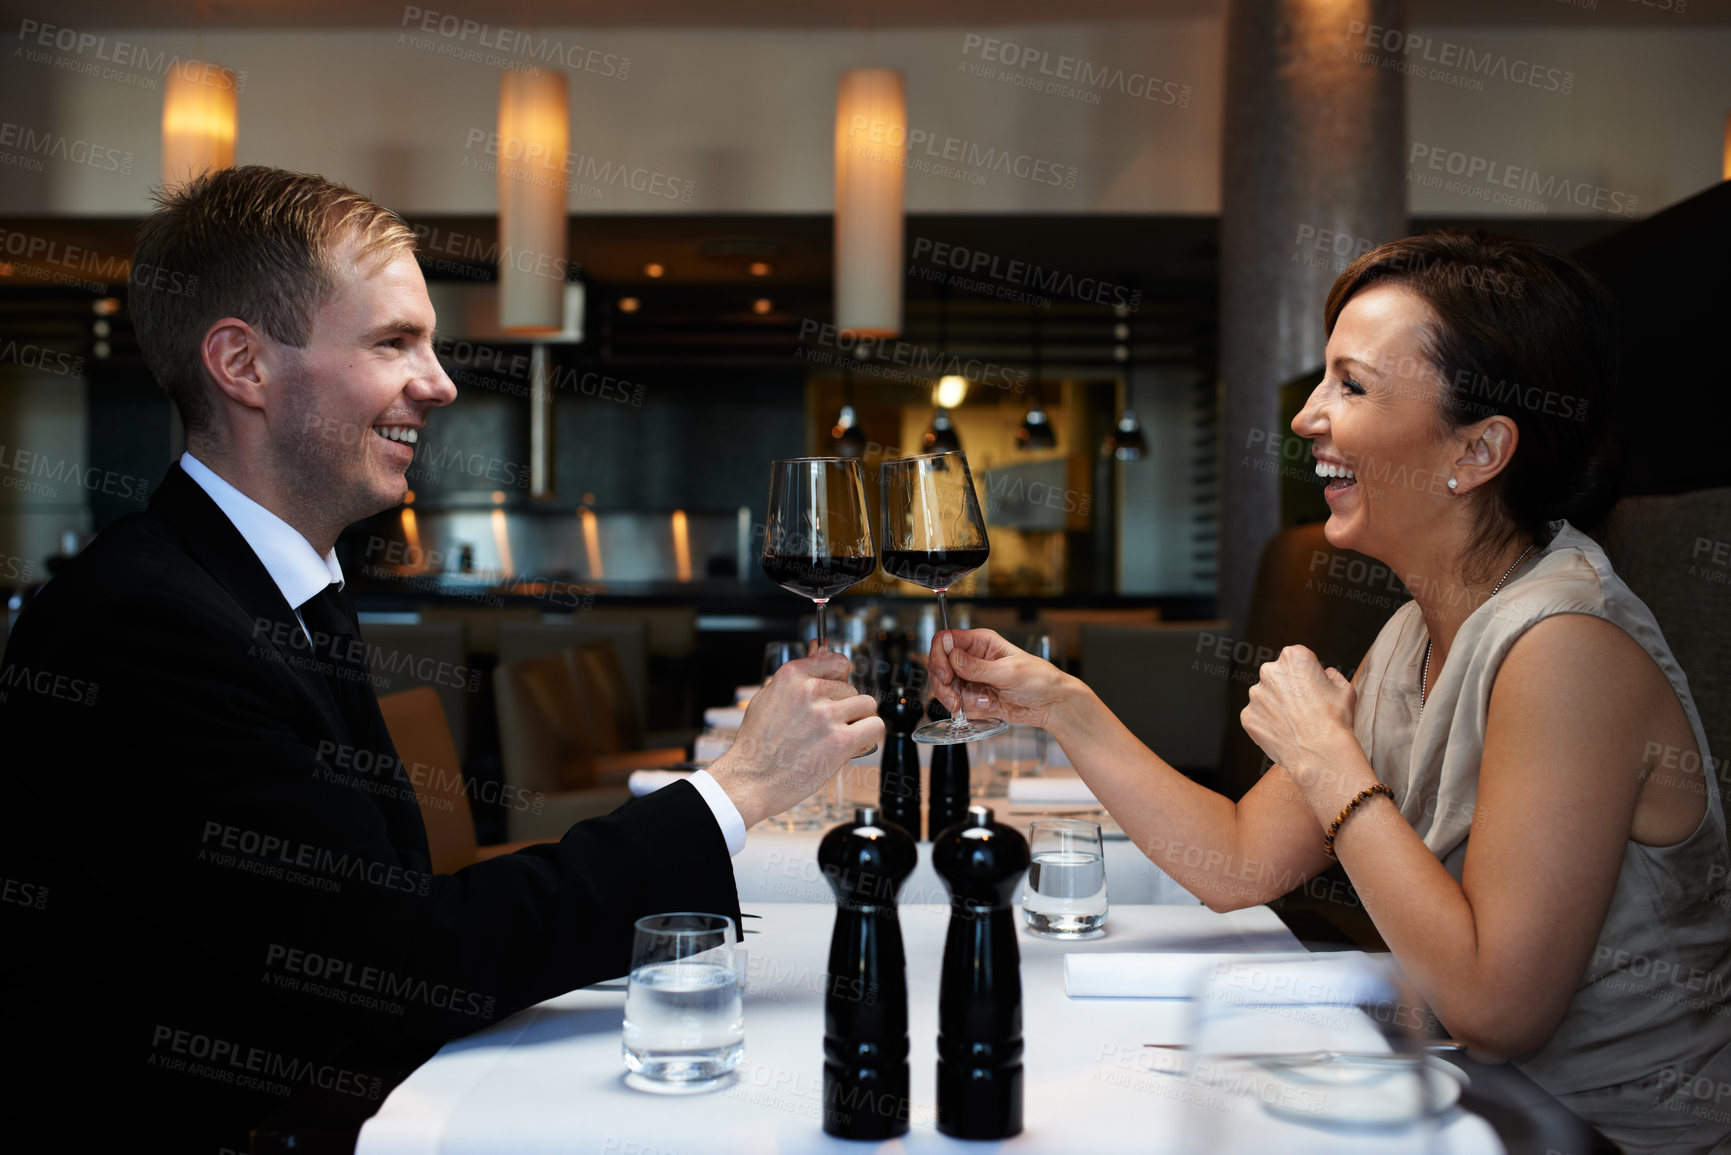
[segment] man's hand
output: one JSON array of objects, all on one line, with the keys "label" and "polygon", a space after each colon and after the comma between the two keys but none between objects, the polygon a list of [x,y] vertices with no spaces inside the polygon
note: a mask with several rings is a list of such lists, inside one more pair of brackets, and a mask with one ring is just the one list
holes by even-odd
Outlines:
[{"label": "man's hand", "polygon": [[851,758],[884,739],[884,727],[871,696],[857,693],[847,681],[850,667],[848,659],[832,652],[823,652],[778,667],[769,683],[752,698],[739,734],[730,749],[707,768],[711,776],[722,786],[738,809],[747,828],[806,799]]}]

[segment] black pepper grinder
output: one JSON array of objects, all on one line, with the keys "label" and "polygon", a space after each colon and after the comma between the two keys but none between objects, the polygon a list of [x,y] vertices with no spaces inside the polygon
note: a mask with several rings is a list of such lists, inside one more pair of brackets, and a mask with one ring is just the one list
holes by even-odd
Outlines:
[{"label": "black pepper grinder", "polygon": [[962,823],[943,832],[933,845],[933,866],[951,891],[952,917],[948,928],[940,982],[937,1087],[937,1128],[944,1134],[963,1139],[1001,1139],[1022,1131],[1023,1066],[1022,999],[1016,926],[1010,899],[1030,861],[1028,844],[1016,830],[994,822],[992,809],[972,805]]},{"label": "black pepper grinder", "polygon": [[825,1003],[823,1130],[845,1139],[884,1140],[907,1133],[909,1122],[908,1003],[904,949],[895,896],[917,863],[916,845],[904,829],[884,819],[876,807],[859,807],[852,824],[835,827],[823,837],[817,860],[836,896],[838,907],[830,948]]},{"label": "black pepper grinder", "polygon": [[[970,798],[970,768],[967,743],[933,744],[929,772],[929,795],[927,829],[930,838],[935,841],[944,830],[966,819]],[[928,705],[927,713],[932,721],[946,721],[952,715],[935,696]]]},{"label": "black pepper grinder", "polygon": [[923,713],[918,694],[905,684],[891,683],[880,702],[879,713],[886,723],[886,735],[880,759],[880,805],[884,818],[900,826],[917,841],[921,839],[921,795],[918,747],[911,735],[920,723]]}]

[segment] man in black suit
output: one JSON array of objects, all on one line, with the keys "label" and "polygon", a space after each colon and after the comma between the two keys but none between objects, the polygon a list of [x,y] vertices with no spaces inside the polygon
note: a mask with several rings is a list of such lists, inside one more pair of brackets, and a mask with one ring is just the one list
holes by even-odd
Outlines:
[{"label": "man in black suit", "polygon": [[247,1151],[250,1132],[337,1136],[344,1145],[390,1089],[439,1045],[543,999],[627,970],[634,919],[670,909],[739,914],[730,861],[750,824],[803,798],[856,751],[882,738],[872,699],[851,691],[843,659],[828,654],[789,665],[756,700],[735,747],[706,772],[574,828],[561,840],[434,877],[418,808],[366,680],[367,659],[333,548],[344,526],[400,502],[418,428],[456,393],[432,351],[433,313],[404,222],[364,197],[317,177],[253,167],[214,173],[168,196],[140,234],[131,305],[145,357],[183,416],[189,452],[169,470],[147,510],[113,524],[21,614],[0,669],[0,738],[9,754],[3,838],[6,1038],[30,1072],[7,1087],[17,1115],[4,1129],[45,1149],[101,1148]]}]

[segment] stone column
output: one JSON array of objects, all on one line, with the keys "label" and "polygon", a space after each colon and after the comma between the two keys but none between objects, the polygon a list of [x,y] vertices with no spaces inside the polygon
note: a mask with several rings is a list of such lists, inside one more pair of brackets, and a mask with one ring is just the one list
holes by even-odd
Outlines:
[{"label": "stone column", "polygon": [[[1406,19],[1402,0],[1229,0],[1227,15],[1222,192],[1220,346],[1224,450],[1218,612],[1243,629],[1261,550],[1279,527],[1278,471],[1307,466],[1266,451],[1287,431],[1280,419],[1278,390],[1283,383],[1323,363],[1322,310],[1329,288],[1351,256],[1407,232],[1404,172],[1405,79],[1383,63],[1398,63]],[[1385,49],[1377,28],[1393,33],[1394,50]]]}]

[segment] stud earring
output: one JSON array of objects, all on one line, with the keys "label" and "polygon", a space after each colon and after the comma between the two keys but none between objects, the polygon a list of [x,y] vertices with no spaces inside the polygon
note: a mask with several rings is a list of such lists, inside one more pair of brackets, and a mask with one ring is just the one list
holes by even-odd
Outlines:
[{"label": "stud earring", "polygon": [[1458,488],[1458,482],[1457,478],[1451,476],[1446,483],[1448,487],[1452,492]]}]

